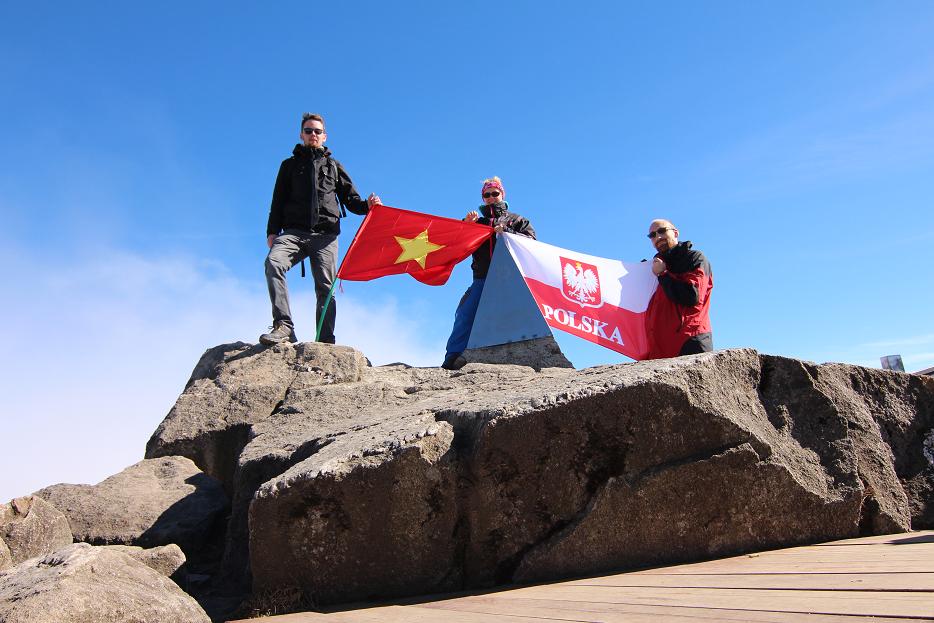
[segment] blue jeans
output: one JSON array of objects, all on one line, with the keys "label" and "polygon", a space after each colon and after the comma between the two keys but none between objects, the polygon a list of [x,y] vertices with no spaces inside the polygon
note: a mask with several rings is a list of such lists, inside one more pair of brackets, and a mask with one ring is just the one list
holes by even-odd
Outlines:
[{"label": "blue jeans", "polygon": [[454,325],[446,347],[446,360],[460,354],[466,349],[472,327],[479,304],[485,281],[483,278],[474,280],[460,301],[455,313]]}]

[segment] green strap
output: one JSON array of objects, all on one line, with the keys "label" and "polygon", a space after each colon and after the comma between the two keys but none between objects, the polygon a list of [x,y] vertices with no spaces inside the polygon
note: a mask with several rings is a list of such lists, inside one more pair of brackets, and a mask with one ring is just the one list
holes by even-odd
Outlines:
[{"label": "green strap", "polygon": [[327,310],[332,299],[333,293],[335,288],[341,280],[337,279],[332,285],[326,298],[317,326],[315,341],[319,341],[324,320]]}]

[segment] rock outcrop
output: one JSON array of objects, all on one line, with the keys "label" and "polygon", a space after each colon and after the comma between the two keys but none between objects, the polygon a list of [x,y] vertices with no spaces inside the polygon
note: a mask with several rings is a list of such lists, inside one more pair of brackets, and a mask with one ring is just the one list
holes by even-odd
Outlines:
[{"label": "rock outcrop", "polygon": [[83,543],[75,543],[52,554],[30,559],[12,568],[0,572],[0,620],[4,623],[209,623],[209,619],[199,605],[168,578],[123,553]]},{"label": "rock outcrop", "polygon": [[4,540],[0,537],[0,571],[12,565],[12,555],[9,549]]},{"label": "rock outcrop", "polygon": [[553,336],[548,336],[487,347],[475,348],[464,351],[462,355],[468,363],[482,363],[520,365],[531,367],[537,371],[550,367],[573,368],[572,364],[564,355]]},{"label": "rock outcrop", "polygon": [[147,457],[168,453],[188,456],[203,470],[223,480],[233,500],[226,537],[225,570],[259,595],[288,587],[304,603],[335,603],[557,578],[600,571],[725,556],[745,551],[934,526],[934,379],[838,364],[820,365],[743,350],[580,370],[471,363],[458,372],[398,365],[368,368],[362,355],[346,348],[314,344],[282,345],[267,349],[238,344],[211,349],[200,361],[184,394],[148,443]]},{"label": "rock outcrop", "polygon": [[0,505],[0,569],[17,564],[31,558],[53,552],[72,543],[73,539],[68,520],[59,510],[39,497],[27,496],[14,499],[5,505]]},{"label": "rock outcrop", "polygon": [[189,557],[198,555],[210,540],[218,522],[225,517],[228,501],[220,483],[197,468],[190,459],[182,457],[164,457],[158,459],[144,460],[95,485],[58,484],[39,490],[35,495],[46,500],[62,511],[67,518],[76,541],[98,545],[121,544],[150,548],[174,543],[181,547]]},{"label": "rock outcrop", "polygon": [[179,586],[184,584],[184,573],[183,569],[186,562],[186,558],[180,547],[174,544],[145,549],[137,546],[119,545],[102,546],[108,549],[123,553],[142,563],[166,577],[172,578]]},{"label": "rock outcrop", "polygon": [[228,493],[233,491],[232,483],[238,457],[249,436],[251,426],[268,417],[285,397],[288,389],[359,381],[367,362],[361,353],[347,347],[308,343],[270,348],[238,342],[213,348],[207,351],[195,367],[183,393],[147,444],[145,457],[152,458],[177,455],[189,457],[205,472],[223,483]]}]

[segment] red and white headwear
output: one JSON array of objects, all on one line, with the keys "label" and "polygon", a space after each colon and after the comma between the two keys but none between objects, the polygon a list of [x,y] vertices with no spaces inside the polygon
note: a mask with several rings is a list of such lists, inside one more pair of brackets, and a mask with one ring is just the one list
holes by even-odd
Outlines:
[{"label": "red and white headwear", "polygon": [[502,184],[500,179],[497,177],[495,177],[485,181],[482,187],[481,192],[481,197],[488,190],[492,188],[498,189],[505,196],[505,190]]}]

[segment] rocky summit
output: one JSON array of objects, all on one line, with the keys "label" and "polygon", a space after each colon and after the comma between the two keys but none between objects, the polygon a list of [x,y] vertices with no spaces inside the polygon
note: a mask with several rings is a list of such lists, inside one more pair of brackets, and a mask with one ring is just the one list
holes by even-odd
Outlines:
[{"label": "rocky summit", "polygon": [[817,364],[741,350],[585,369],[471,363],[456,372],[398,364],[371,368],[362,354],[349,348],[311,343],[267,347],[238,343],[213,347],[198,361],[187,387],[147,445],[146,459],[183,456],[220,484],[230,498],[229,520],[218,523],[224,545],[219,574],[258,603],[270,594],[290,595],[292,608],[554,579],[606,571],[719,557],[753,550],[934,527],[934,378],[837,364]]}]

